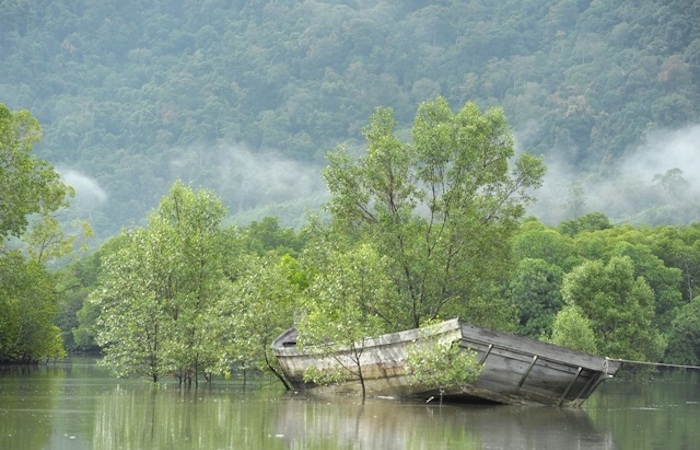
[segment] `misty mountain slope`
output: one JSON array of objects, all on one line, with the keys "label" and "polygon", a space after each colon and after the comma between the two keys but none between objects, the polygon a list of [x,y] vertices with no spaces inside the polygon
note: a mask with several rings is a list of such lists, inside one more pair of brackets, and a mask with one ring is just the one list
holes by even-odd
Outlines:
[{"label": "misty mountain slope", "polygon": [[[403,128],[409,126],[418,103],[441,93],[457,108],[470,99],[485,107],[502,105],[514,129],[519,146],[544,155],[555,176],[543,190],[541,215],[556,221],[571,213],[562,202],[563,191],[579,180],[589,209],[610,207],[595,200],[603,194],[589,188],[621,171],[629,175],[622,185],[612,187],[625,202],[609,212],[627,220],[673,221],[693,219],[670,211],[657,213],[670,191],[653,178],[679,166],[684,181],[692,169],[679,151],[669,149],[659,136],[691,136],[700,116],[700,6],[692,0],[606,2],[601,0],[415,1],[185,1],[6,0],[0,4],[0,100],[12,109],[29,108],[44,125],[44,140],[36,150],[79,184],[79,214],[89,214],[100,235],[112,234],[120,225],[142,220],[175,178],[216,189],[236,214],[277,202],[294,205],[310,196],[320,203],[323,189],[319,174],[325,152],[341,142],[362,146],[361,129],[377,105],[392,106]],[[635,156],[670,152],[677,156],[650,165],[653,173],[631,170]]]}]

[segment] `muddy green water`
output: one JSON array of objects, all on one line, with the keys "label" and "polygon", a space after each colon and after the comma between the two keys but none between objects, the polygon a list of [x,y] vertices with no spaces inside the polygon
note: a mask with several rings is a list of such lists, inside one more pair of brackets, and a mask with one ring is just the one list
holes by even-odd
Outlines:
[{"label": "muddy green water", "polygon": [[697,373],[673,372],[648,383],[610,382],[603,384],[582,409],[480,405],[440,405],[369,398],[364,405],[355,398],[313,399],[288,396],[274,383],[257,382],[243,386],[240,380],[215,382],[213,386],[183,392],[170,382],[156,388],[142,381],[113,379],[88,360],[75,360],[28,371],[0,371],[0,449],[148,449],[454,449],[700,449],[700,379]]}]

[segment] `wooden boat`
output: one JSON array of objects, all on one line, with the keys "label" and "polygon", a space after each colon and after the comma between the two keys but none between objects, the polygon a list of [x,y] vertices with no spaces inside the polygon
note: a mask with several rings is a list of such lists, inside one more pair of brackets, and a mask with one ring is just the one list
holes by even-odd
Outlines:
[{"label": "wooden boat", "polygon": [[[493,402],[505,404],[534,405],[580,406],[602,382],[615,376],[622,362],[537,341],[508,333],[477,327],[457,319],[452,319],[430,327],[427,335],[425,329],[414,329],[363,340],[359,360],[363,375],[363,381],[367,395],[427,399],[439,396],[440,390],[435,386],[415,385],[405,363],[409,346],[427,337],[445,342],[457,342],[460,347],[476,352],[476,359],[483,367],[478,381],[442,392],[445,400]],[[345,350],[317,357],[318,352],[305,352],[296,347],[297,330],[291,327],[273,342],[273,350],[287,380],[296,391],[314,394],[360,393],[362,385],[357,378],[329,385],[318,385],[304,381],[303,376],[306,369],[326,370],[344,359],[349,365],[350,351]]]}]

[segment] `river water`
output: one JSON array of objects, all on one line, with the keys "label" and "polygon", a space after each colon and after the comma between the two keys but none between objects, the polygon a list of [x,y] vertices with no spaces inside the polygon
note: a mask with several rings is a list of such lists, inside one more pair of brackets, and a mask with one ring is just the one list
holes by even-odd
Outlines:
[{"label": "river water", "polygon": [[185,391],[170,383],[153,386],[143,381],[113,379],[88,360],[74,360],[27,371],[9,370],[0,373],[0,450],[65,449],[503,449],[700,449],[700,379],[696,373],[675,372],[662,375],[651,382],[605,382],[581,409],[485,405],[443,405],[370,398],[363,404],[356,398],[311,399],[286,395],[273,380],[242,384],[241,380],[215,381],[213,386]]}]

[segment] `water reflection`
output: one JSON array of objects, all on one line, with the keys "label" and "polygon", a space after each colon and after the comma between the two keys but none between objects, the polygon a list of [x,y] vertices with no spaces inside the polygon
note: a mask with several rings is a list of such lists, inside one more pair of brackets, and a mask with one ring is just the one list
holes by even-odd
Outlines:
[{"label": "water reflection", "polygon": [[646,449],[698,449],[700,440],[700,374],[696,371],[672,371],[658,376],[651,382],[633,382],[617,381],[602,385],[600,391],[587,403],[586,408],[592,421],[603,431],[613,433],[618,442],[625,443],[623,448]]},{"label": "water reflection", "polygon": [[323,448],[328,445],[337,445],[342,448],[423,449],[459,448],[472,449],[514,449],[571,448],[573,444],[577,448],[614,449],[611,436],[597,432],[586,412],[582,410],[536,407],[528,407],[469,405],[451,405],[443,406],[371,400],[363,405],[344,400],[340,406],[335,400],[331,403],[315,401],[289,400],[278,407],[278,418],[284,439],[292,445],[297,444],[304,448]]},{"label": "water reflection", "polygon": [[196,391],[180,391],[176,389],[148,389],[143,387],[136,389],[131,386],[127,388],[118,388],[106,395],[101,396],[97,404],[94,430],[95,448],[105,449],[118,448],[153,449],[200,448],[204,449],[225,448],[252,448],[245,445],[245,441],[241,441],[241,430],[256,423],[264,409],[254,402],[248,405],[243,401],[237,401],[236,396],[229,397],[218,391],[214,393],[204,390]]},{"label": "water reflection", "polygon": [[588,414],[581,410],[535,407],[529,408],[493,406],[443,406],[376,400],[370,400],[363,405],[352,399],[345,398],[326,401],[278,396],[201,393],[138,389],[118,388],[100,397],[97,405],[93,431],[95,448],[265,448],[348,449],[353,448],[408,449],[567,448],[575,442],[578,448],[614,449],[610,435],[597,432]]},{"label": "water reflection", "polygon": [[0,373],[0,449],[216,449],[227,448],[264,449],[535,449],[614,449],[695,448],[700,436],[700,391],[697,379],[667,377],[656,383],[613,383],[603,386],[589,401],[584,409],[482,405],[439,405],[370,398],[364,405],[355,398],[312,399],[285,395],[275,384],[244,390],[239,383],[217,382],[214,387],[182,392],[174,384],[154,387],[147,383],[112,379],[88,365],[43,369],[29,373]]}]

